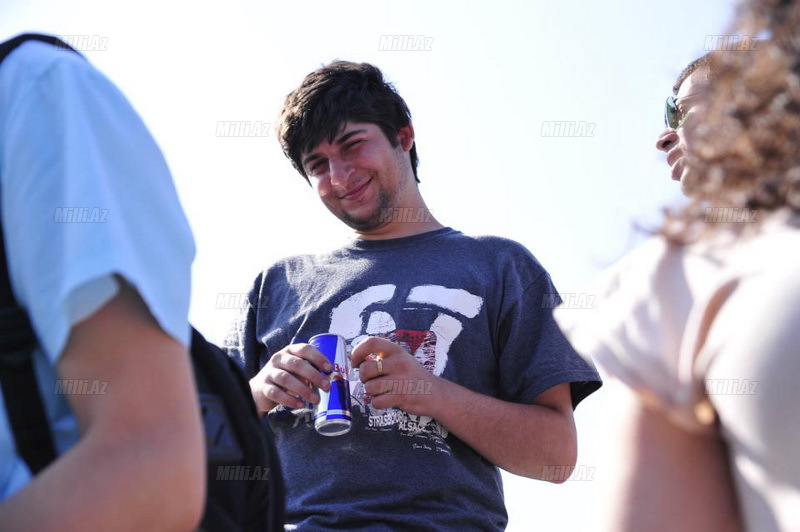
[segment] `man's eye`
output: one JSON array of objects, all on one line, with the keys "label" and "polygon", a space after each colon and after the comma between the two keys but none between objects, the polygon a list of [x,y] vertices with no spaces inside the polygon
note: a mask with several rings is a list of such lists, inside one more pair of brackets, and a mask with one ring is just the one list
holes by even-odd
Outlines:
[{"label": "man's eye", "polygon": [[360,140],[356,140],[347,144],[346,143],[345,149],[348,150],[356,146],[362,142],[362,139],[358,139]]},{"label": "man's eye", "polygon": [[325,161],[318,161],[313,163],[309,170],[309,173],[314,174],[323,169],[323,165],[327,162]]}]

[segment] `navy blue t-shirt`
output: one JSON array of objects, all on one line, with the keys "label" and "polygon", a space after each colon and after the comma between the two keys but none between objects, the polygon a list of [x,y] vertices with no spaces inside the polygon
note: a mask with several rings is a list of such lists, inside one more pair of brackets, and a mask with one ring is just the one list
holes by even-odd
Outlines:
[{"label": "navy blue t-shirt", "polygon": [[[517,403],[530,403],[541,393],[561,383],[571,383],[573,407],[601,386],[597,372],[574,352],[551,317],[555,289],[547,272],[525,248],[516,242],[496,237],[468,237],[450,228],[392,240],[360,240],[328,254],[299,256],[280,261],[258,276],[249,296],[250,306],[233,328],[226,347],[252,378],[274,353],[290,344],[327,331],[344,336],[350,349],[366,336],[382,336],[400,344],[436,375],[482,394]],[[303,530],[504,530],[507,519],[499,470],[433,419],[393,408],[378,410],[370,406],[356,369],[349,374],[353,408],[353,427],[347,435],[328,437],[316,434],[309,411],[278,406],[268,414],[276,438],[287,489],[287,522]]]}]

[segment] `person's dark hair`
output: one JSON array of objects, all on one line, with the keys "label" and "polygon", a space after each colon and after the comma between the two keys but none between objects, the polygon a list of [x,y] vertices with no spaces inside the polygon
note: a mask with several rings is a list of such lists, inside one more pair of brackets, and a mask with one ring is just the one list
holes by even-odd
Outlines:
[{"label": "person's dark hair", "polygon": [[672,88],[674,95],[677,95],[680,88],[683,83],[690,75],[699,70],[705,70],[710,76],[712,66],[710,56],[710,52],[690,62],[681,72]]},{"label": "person's dark hair", "polygon": [[[394,148],[399,145],[398,130],[411,122],[411,115],[407,105],[392,84],[385,81],[382,72],[371,64],[337,60],[307,75],[299,87],[286,97],[276,128],[277,136],[284,153],[291,161],[296,170],[308,180],[301,161],[302,153],[312,149],[324,140],[332,142],[346,122],[363,122],[378,125]],[[410,159],[415,178],[419,182],[417,175],[418,158],[415,142],[410,151]]]}]

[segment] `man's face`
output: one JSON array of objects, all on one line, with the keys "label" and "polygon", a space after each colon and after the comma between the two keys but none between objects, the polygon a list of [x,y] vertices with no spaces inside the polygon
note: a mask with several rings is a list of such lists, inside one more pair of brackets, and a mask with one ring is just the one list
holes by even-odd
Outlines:
[{"label": "man's face", "polygon": [[691,142],[691,128],[684,127],[698,117],[702,112],[708,100],[709,83],[707,69],[698,69],[686,78],[681,85],[675,98],[677,102],[680,120],[678,127],[674,129],[669,127],[660,135],[655,148],[667,154],[666,160],[672,170],[671,176],[673,180],[680,181],[684,192],[688,194],[686,179],[689,169],[686,163],[687,147]]},{"label": "man's face", "polygon": [[408,154],[414,141],[413,128],[410,124],[398,131],[399,146],[393,147],[378,125],[369,123],[347,122],[331,142],[325,141],[301,155],[304,170],[325,206],[338,218],[350,227],[363,234],[373,232],[388,223],[381,213],[388,209],[403,205],[411,198],[415,184]]}]

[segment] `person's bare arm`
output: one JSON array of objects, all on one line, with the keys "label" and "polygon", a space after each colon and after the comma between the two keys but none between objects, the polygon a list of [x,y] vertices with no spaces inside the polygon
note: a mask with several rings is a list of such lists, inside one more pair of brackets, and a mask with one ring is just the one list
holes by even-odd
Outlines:
[{"label": "person's bare arm", "polygon": [[80,423],[81,437],[77,444],[34,479],[31,483],[0,506],[0,521],[4,530],[190,530],[196,527],[202,514],[205,490],[205,450],[195,386],[186,349],[160,329],[135,291],[122,282],[120,293],[93,315],[73,328],[67,345],[57,367],[59,378],[105,382],[105,394],[69,395],[69,401]]},{"label": "person's bare arm", "polygon": [[[382,338],[370,337],[359,343],[352,351],[352,364],[360,369],[360,378],[365,384],[365,391],[373,397],[372,403],[375,408],[397,407],[413,414],[432,417],[489,461],[511,473],[558,483],[565,481],[571,473],[577,458],[577,435],[573,417],[569,383],[555,386],[538,395],[531,404],[518,404],[477,393],[457,384],[433,375],[400,346]],[[382,364],[383,376],[378,374],[377,363],[367,358],[372,353],[378,353],[383,357]]]},{"label": "person's bare arm", "polygon": [[441,388],[429,414],[485,458],[505,470],[515,474],[556,483],[564,482],[572,472],[577,458],[577,435],[572,413],[569,384],[558,385],[537,396],[531,404],[516,404],[480,394],[444,379],[438,379],[436,386]]},{"label": "person's bare arm", "polygon": [[640,400],[629,406],[629,421],[625,424],[621,435],[623,439],[622,450],[628,453],[628,466],[621,472],[620,488],[613,500],[611,531],[671,531],[693,532],[742,530],[740,523],[735,491],[730,472],[725,445],[719,438],[692,434],[680,428],[670,421],[662,411],[645,406]]}]

